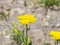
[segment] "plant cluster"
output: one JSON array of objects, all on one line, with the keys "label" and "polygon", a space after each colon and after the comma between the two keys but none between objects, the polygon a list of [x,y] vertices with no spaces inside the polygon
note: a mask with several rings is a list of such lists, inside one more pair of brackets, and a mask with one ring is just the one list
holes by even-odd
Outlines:
[{"label": "plant cluster", "polygon": [[18,16],[18,19],[20,23],[21,24],[25,26],[26,26],[25,32],[24,30],[18,30],[16,27],[15,23],[12,21],[12,24],[14,28],[12,38],[13,36],[13,41],[14,39],[17,43],[17,45],[32,45],[32,42],[29,35],[28,34],[28,30],[31,29],[27,26],[30,26],[28,25],[35,22],[36,20],[36,19],[33,15],[29,14],[25,14],[22,16]]}]

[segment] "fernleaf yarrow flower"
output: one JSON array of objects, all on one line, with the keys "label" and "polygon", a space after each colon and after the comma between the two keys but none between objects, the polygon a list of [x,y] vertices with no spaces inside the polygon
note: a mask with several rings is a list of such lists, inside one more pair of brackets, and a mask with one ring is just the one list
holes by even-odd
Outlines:
[{"label": "fernleaf yarrow flower", "polygon": [[30,14],[25,14],[21,16],[18,16],[18,20],[19,20],[21,24],[25,24],[34,23],[36,21],[36,17],[35,19],[34,15]]},{"label": "fernleaf yarrow flower", "polygon": [[50,31],[50,34],[54,40],[60,40],[60,32],[56,31]]}]

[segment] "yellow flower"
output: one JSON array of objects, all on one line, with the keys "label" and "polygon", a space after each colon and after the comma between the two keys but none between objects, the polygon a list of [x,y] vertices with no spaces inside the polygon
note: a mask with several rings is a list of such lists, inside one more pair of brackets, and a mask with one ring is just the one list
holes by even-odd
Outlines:
[{"label": "yellow flower", "polygon": [[20,23],[23,24],[28,24],[29,22],[29,20],[20,20]]},{"label": "yellow flower", "polygon": [[19,34],[19,31],[16,29],[12,30],[17,34]]},{"label": "yellow flower", "polygon": [[52,36],[54,40],[59,40],[60,38],[60,32],[56,31],[50,31],[50,35]]},{"label": "yellow flower", "polygon": [[25,24],[34,23],[36,21],[36,17],[35,19],[34,15],[29,14],[25,14],[22,16],[18,16],[18,18],[21,24]]}]

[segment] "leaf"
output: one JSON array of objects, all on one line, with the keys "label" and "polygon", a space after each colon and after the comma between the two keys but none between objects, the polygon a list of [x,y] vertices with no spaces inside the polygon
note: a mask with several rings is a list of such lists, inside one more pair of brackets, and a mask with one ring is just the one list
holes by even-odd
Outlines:
[{"label": "leaf", "polygon": [[32,45],[32,41],[29,41],[31,42],[27,45]]},{"label": "leaf", "polygon": [[18,41],[22,41],[22,31],[21,30],[17,30],[18,33],[17,34],[14,30],[13,34],[15,35],[12,35],[13,39],[13,40]]},{"label": "leaf", "polygon": [[18,41],[19,40],[19,36],[17,35],[13,35],[12,34],[13,40]]},{"label": "leaf", "polygon": [[45,43],[42,45],[52,45],[49,43]]}]

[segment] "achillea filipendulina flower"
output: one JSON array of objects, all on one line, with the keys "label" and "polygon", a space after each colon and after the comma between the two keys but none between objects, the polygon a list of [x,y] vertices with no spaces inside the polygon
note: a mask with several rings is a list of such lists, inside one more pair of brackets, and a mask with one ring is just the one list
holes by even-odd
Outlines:
[{"label": "achillea filipendulina flower", "polygon": [[29,20],[20,20],[20,23],[23,24],[28,24],[29,22]]},{"label": "achillea filipendulina flower", "polygon": [[60,40],[60,32],[56,31],[50,31],[50,35],[52,36],[54,40]]},{"label": "achillea filipendulina flower", "polygon": [[36,17],[35,19],[34,15],[30,14],[25,14],[22,16],[18,16],[18,18],[21,24],[25,24],[34,23],[36,21]]}]

